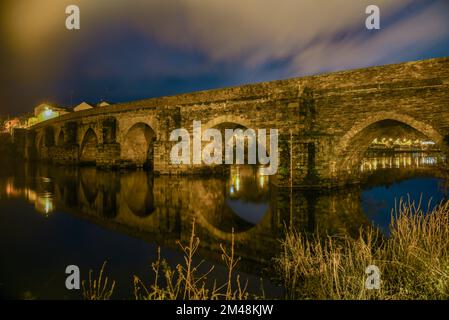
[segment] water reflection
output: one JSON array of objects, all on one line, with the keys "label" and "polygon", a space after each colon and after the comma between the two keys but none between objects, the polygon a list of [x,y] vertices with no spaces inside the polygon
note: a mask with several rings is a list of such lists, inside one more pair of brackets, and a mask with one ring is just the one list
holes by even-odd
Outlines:
[{"label": "water reflection", "polygon": [[41,177],[42,183],[38,184],[40,188],[36,190],[27,187],[23,187],[20,185],[16,185],[13,178],[7,178],[5,185],[5,193],[7,197],[14,198],[22,198],[33,204],[37,212],[41,213],[45,216],[49,216],[55,209],[54,202],[54,193],[48,190],[53,190],[53,187],[51,179]]},{"label": "water reflection", "polygon": [[[269,209],[269,176],[261,175],[261,168],[254,166],[235,166],[230,168],[230,174],[226,184],[227,184],[227,188],[225,205],[229,207],[237,216],[245,221],[248,228],[259,223],[263,218]],[[228,225],[228,231],[232,231],[233,226],[226,223],[227,218],[223,216],[223,225]]]},{"label": "water reflection", "polygon": [[362,172],[373,172],[382,169],[419,168],[433,167],[445,161],[444,157],[441,153],[407,152],[396,152],[384,153],[375,152],[369,153],[363,159],[360,168]]},{"label": "water reflection", "polygon": [[[235,237],[235,254],[243,259],[239,269],[259,276],[269,271],[272,257],[279,253],[279,240],[287,226],[306,233],[339,234],[358,235],[359,228],[374,223],[382,228],[388,219],[395,198],[411,193],[418,197],[421,192],[426,191],[426,197],[444,195],[437,188],[445,185],[446,177],[436,168],[441,158],[431,154],[383,154],[377,157],[370,155],[364,160],[367,176],[362,185],[332,191],[277,188],[272,185],[268,176],[261,175],[258,166],[241,166],[231,167],[228,177],[187,177],[153,176],[144,171],[112,172],[86,168],[22,165],[17,165],[6,172],[0,171],[0,200],[25,200],[33,204],[33,210],[46,217],[45,221],[52,222],[53,233],[47,228],[43,228],[47,244],[40,242],[44,248],[55,243],[69,247],[73,246],[73,236],[84,232],[81,226],[71,223],[69,227],[57,218],[63,215],[73,216],[102,227],[111,240],[122,234],[167,248],[179,250],[178,241],[185,243],[189,241],[191,222],[194,217],[197,224],[197,234],[201,241],[198,253],[201,257],[215,264],[221,264],[220,243],[229,246],[233,230]],[[14,224],[13,216],[24,214],[22,209],[8,217],[6,213],[0,216],[4,219],[0,229],[0,234],[6,233],[8,226]],[[87,234],[90,249],[97,253],[105,252],[106,248],[97,243],[96,233]],[[133,259],[132,254],[134,248],[130,247],[122,257],[124,264]],[[17,237],[14,241],[15,246],[29,246],[31,242]],[[73,249],[57,253],[69,262]],[[33,234],[39,230],[36,225],[30,225]],[[44,259],[51,259],[41,252]],[[91,268],[93,263],[85,262]]]},{"label": "water reflection", "polygon": [[47,215],[56,210],[77,216],[114,230],[165,246],[177,248],[177,241],[188,242],[191,220],[195,217],[198,228],[198,236],[202,239],[200,251],[203,257],[215,261],[221,261],[219,243],[228,244],[234,231],[236,242],[236,253],[244,259],[244,268],[259,273],[278,251],[280,238],[286,224],[306,232],[314,232],[317,228],[327,233],[346,233],[355,234],[360,226],[368,223],[361,209],[359,188],[337,192],[314,192],[273,187],[268,176],[261,175],[259,168],[254,166],[240,166],[231,168],[229,177],[183,177],[153,176],[144,171],[109,172],[86,168],[70,168],[26,165],[15,168],[15,172],[0,182],[0,190],[6,197],[24,198],[35,204],[36,210]]},{"label": "water reflection", "polygon": [[365,214],[374,225],[379,228],[385,234],[389,234],[389,227],[391,219],[392,211],[400,200],[420,202],[425,205],[429,204],[431,208],[439,203],[448,199],[449,189],[449,178],[447,169],[444,167],[446,159],[441,153],[435,152],[409,152],[411,153],[402,152],[400,153],[377,153],[368,154],[362,163],[362,171],[364,175],[362,180],[364,184],[362,195],[362,204]]}]

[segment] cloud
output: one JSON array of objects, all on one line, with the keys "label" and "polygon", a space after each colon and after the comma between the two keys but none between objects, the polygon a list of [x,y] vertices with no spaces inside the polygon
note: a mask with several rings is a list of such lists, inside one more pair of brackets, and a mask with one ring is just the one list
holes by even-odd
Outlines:
[{"label": "cloud", "polygon": [[[269,59],[278,59],[287,57],[314,41],[321,39],[329,39],[334,35],[352,28],[364,28],[365,10],[366,6],[373,2],[366,0],[328,0],[324,1],[310,0],[278,0],[274,1],[264,0],[250,0],[242,1],[238,0],[216,1],[186,0],[181,2],[184,7],[182,20],[177,21],[158,14],[155,25],[159,26],[154,34],[161,42],[180,47],[198,48],[214,61],[234,61],[238,60],[253,64],[262,63]],[[412,1],[402,0],[393,1],[381,0],[376,2],[382,9],[383,16],[388,17]],[[155,30],[154,25],[148,30]]]},{"label": "cloud", "polygon": [[[225,85],[281,78],[402,61],[415,52],[418,56],[440,41],[449,39],[449,13],[447,0],[205,0],[11,0],[2,3],[0,24],[9,55],[0,52],[3,72],[11,74],[7,90],[18,92],[27,91],[32,96],[45,92],[64,91],[74,83],[89,83],[92,91],[94,83],[102,84],[105,80],[136,87],[129,92],[138,92],[139,81],[153,84],[158,80],[176,79],[212,78],[221,80],[213,83]],[[374,3],[381,8],[381,31],[369,31],[365,29],[365,7]],[[77,4],[81,11],[81,31],[69,31],[65,29],[65,6]],[[147,93],[141,89],[140,97]]]},{"label": "cloud", "polygon": [[[373,1],[367,0],[244,0],[209,1],[199,0],[131,0],[15,0],[10,6],[6,22],[12,43],[21,51],[45,51],[57,42],[70,37],[64,27],[66,5],[75,4],[80,6],[82,18],[82,29],[85,34],[93,34],[106,31],[114,24],[132,25],[138,30],[165,44],[184,49],[199,50],[215,61],[225,61],[243,59],[254,63],[268,59],[287,56],[317,38],[324,38],[352,27],[364,27],[365,7]],[[381,7],[383,17],[389,16],[413,1],[409,0],[379,0],[375,2]]]},{"label": "cloud", "polygon": [[[15,0],[10,6],[6,22],[11,42],[18,51],[27,55],[31,52],[36,55],[49,54],[49,50],[59,43],[71,40],[71,34],[64,29],[65,15],[65,5],[78,4],[81,10],[83,35],[87,38],[93,35],[100,35],[117,25],[127,26],[163,44],[177,49],[195,51],[205,55],[211,62],[235,62],[250,66],[256,66],[271,60],[295,57],[296,63],[323,63],[329,59],[306,59],[308,55],[323,58],[328,49],[337,49],[332,54],[332,61],[341,61],[347,66],[348,53],[355,49],[360,53],[359,57],[353,57],[359,64],[368,49],[384,52],[382,47],[392,45],[397,48],[397,33],[405,32],[405,39],[400,39],[400,43],[405,46],[429,37],[433,39],[435,34],[442,33],[434,28],[448,19],[448,12],[437,12],[438,3],[420,16],[404,17],[397,24],[379,31],[379,36],[357,35],[335,44],[334,38],[340,34],[364,29],[365,11],[366,6],[374,2],[370,0],[232,0],[154,0],[150,1],[140,0]],[[382,22],[413,3],[424,3],[420,0],[376,0],[376,4],[381,8]],[[419,31],[419,36],[408,32],[406,27]],[[370,62],[374,59],[369,54],[366,61]],[[410,24],[423,24],[421,29]],[[60,52],[63,56],[71,52]]]},{"label": "cloud", "polygon": [[449,30],[447,21],[449,13],[444,5],[437,3],[417,13],[393,23],[382,31],[374,31],[373,35],[361,34],[338,41],[321,41],[313,44],[298,52],[291,65],[292,73],[311,74],[323,71],[339,70],[379,64],[384,61],[397,62],[411,53],[422,52],[428,47],[440,40],[449,37]]}]

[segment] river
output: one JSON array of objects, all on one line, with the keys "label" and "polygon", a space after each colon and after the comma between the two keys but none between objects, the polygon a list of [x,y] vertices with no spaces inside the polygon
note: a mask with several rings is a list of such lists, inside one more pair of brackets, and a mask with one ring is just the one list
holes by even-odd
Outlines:
[{"label": "river", "polygon": [[204,268],[215,264],[214,279],[224,282],[226,275],[221,258],[220,243],[229,248],[234,230],[236,255],[242,258],[238,267],[243,279],[248,279],[250,292],[260,293],[261,284],[268,298],[282,296],[283,289],[273,281],[272,258],[279,253],[279,241],[286,227],[293,227],[301,232],[337,235],[346,234],[356,236],[360,227],[373,224],[387,234],[392,209],[400,198],[422,201],[426,206],[431,198],[433,204],[448,198],[449,181],[438,167],[442,157],[438,154],[404,153],[368,155],[361,163],[362,184],[337,190],[308,190],[277,188],[271,185],[269,177],[261,175],[259,168],[252,166],[232,166],[228,177],[192,177],[154,176],[144,171],[109,172],[87,167],[64,167],[26,164],[3,160],[0,169],[0,244],[2,259],[0,274],[0,293],[3,298],[73,299],[82,298],[80,291],[68,291],[65,287],[65,266],[73,264],[79,266],[84,280],[90,268],[98,271],[104,261],[108,261],[107,270],[109,276],[118,282],[114,298],[128,299],[133,297],[132,284],[133,274],[145,281],[151,281],[151,262],[155,260],[159,246],[162,255],[172,267],[183,261],[178,242],[186,244],[190,238],[191,223],[194,218],[200,243],[197,254],[197,261],[205,260]]}]

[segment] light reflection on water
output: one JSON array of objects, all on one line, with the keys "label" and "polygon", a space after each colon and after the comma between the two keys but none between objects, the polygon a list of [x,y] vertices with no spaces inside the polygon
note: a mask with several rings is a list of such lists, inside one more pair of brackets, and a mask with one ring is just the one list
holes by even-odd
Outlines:
[{"label": "light reflection on water", "polygon": [[[269,197],[267,196],[269,191],[269,176],[262,175],[260,168],[251,166],[236,166],[231,168],[229,176],[225,181],[226,187],[226,191],[224,195],[225,202],[232,208],[232,213],[254,225],[261,221],[269,208]],[[34,190],[25,186],[16,187],[14,183],[14,178],[10,177],[6,179],[5,188],[5,196],[12,198],[22,198],[27,200],[32,203],[37,211],[47,216],[53,212],[56,208],[56,195],[52,178],[44,177],[38,177],[38,190]],[[127,204],[134,213],[139,216],[144,216],[152,213],[151,210],[147,205],[152,199],[148,198],[149,190],[143,187],[149,183],[149,181],[155,179],[143,171],[121,175],[123,180],[121,185],[132,192],[124,192],[130,196],[125,196]],[[83,187],[82,191],[84,196],[88,202],[94,202],[99,191],[92,188],[94,181],[84,182],[97,174],[96,170],[91,168],[85,168],[80,170],[81,183]],[[139,207],[138,203],[145,203],[144,207]]]},{"label": "light reflection on water", "polygon": [[384,153],[380,154],[368,155],[362,160],[360,167],[361,172],[372,172],[381,169],[388,169],[411,168],[419,168],[432,167],[437,165],[443,162],[444,158],[441,154],[437,153],[411,152],[403,152],[401,153]]},{"label": "light reflection on water", "polygon": [[[435,169],[440,160],[436,155],[402,153],[395,155],[370,156],[364,160],[366,178],[363,185],[335,191],[300,190],[273,187],[268,176],[261,175],[259,168],[252,166],[231,167],[228,177],[154,177],[144,171],[114,172],[100,171],[93,168],[64,168],[60,167],[16,165],[8,172],[0,172],[0,247],[4,255],[10,257],[4,264],[0,279],[8,296],[16,296],[34,283],[35,295],[42,297],[57,297],[61,295],[60,280],[51,276],[71,262],[89,268],[101,265],[104,260],[108,260],[115,276],[122,283],[131,283],[128,276],[135,274],[142,276],[148,273],[149,261],[154,260],[156,246],[162,246],[172,265],[180,261],[178,242],[186,243],[190,236],[190,223],[194,217],[197,225],[197,234],[200,239],[199,257],[219,266],[221,262],[220,244],[229,245],[234,230],[237,256],[242,257],[239,270],[255,277],[257,289],[259,276],[270,277],[271,258],[279,253],[279,242],[285,226],[291,226],[300,231],[310,233],[318,231],[327,234],[346,234],[356,236],[360,227],[373,223],[386,232],[394,200],[409,193],[414,198],[424,197],[447,198],[446,178]],[[31,263],[43,272],[30,274],[18,267]],[[130,288],[122,286],[122,297],[129,297]],[[22,282],[8,280],[20,276]],[[43,281],[49,283],[44,287],[37,286]],[[39,252],[39,257],[31,260]]]},{"label": "light reflection on water", "polygon": [[436,152],[429,153],[419,152],[403,152],[401,153],[388,153],[369,155],[363,159],[361,167],[361,172],[366,175],[365,184],[362,194],[362,204],[363,210],[368,219],[385,234],[389,234],[389,226],[391,221],[391,217],[395,215],[396,208],[401,201],[421,203],[425,209],[431,209],[442,201],[448,200],[449,184],[449,179],[447,171],[439,168],[444,165],[446,158],[440,153]]},{"label": "light reflection on water", "polygon": [[[18,188],[13,184],[14,179],[8,178],[5,184],[5,195],[10,198],[20,198],[24,199],[33,204],[37,212],[41,213],[45,216],[49,216],[55,209],[54,198],[54,194],[48,191],[44,191],[38,192],[32,189],[28,188]],[[51,179],[45,178],[41,179],[46,183],[51,183]]]}]

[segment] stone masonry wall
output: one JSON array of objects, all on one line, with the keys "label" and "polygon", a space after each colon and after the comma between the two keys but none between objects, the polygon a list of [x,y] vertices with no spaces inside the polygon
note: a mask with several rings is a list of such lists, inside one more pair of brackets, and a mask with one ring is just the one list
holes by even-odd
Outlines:
[{"label": "stone masonry wall", "polygon": [[[356,157],[353,149],[354,141],[361,150],[366,142],[362,139],[373,124],[385,120],[394,120],[414,128],[439,144],[445,153],[449,148],[449,57],[340,72],[321,75],[277,81],[130,102],[68,114],[34,126],[36,152],[41,159],[51,158],[52,154],[48,149],[54,147],[55,137],[62,127],[66,136],[76,136],[76,141],[71,141],[72,145],[79,145],[82,149],[84,137],[90,129],[97,136],[97,166],[124,166],[123,155],[130,151],[126,136],[136,124],[146,132],[152,132],[155,138],[148,140],[154,171],[163,174],[183,174],[203,170],[205,166],[172,165],[168,154],[175,142],[169,141],[170,131],[179,128],[186,128],[191,133],[193,120],[201,120],[204,129],[229,124],[256,129],[278,128],[279,132],[279,171],[272,181],[280,186],[332,186],[357,180]],[[54,156],[57,161],[75,161],[74,149],[52,149],[59,150]],[[39,138],[44,136],[44,145],[38,145]]]}]

